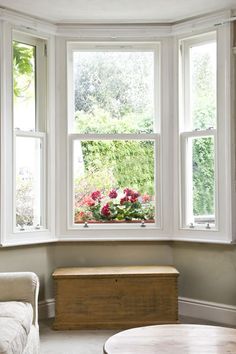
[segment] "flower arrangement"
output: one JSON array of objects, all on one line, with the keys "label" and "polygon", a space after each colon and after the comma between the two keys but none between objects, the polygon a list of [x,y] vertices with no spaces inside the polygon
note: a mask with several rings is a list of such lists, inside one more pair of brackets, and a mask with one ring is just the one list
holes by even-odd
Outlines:
[{"label": "flower arrangement", "polygon": [[153,221],[154,219],[154,204],[151,196],[146,194],[141,195],[140,193],[129,188],[125,188],[124,190],[117,189],[113,189],[104,195],[101,191],[97,190],[86,196],[77,204],[75,211],[75,223],[81,223],[86,221],[109,222],[127,222],[137,220],[142,221],[140,220]]}]

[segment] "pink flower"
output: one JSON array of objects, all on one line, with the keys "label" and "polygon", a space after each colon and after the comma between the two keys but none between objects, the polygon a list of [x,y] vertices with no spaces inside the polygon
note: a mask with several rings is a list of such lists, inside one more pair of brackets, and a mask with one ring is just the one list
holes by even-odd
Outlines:
[{"label": "pink flower", "polygon": [[151,199],[151,198],[148,194],[144,194],[142,197],[142,201],[145,203],[150,201]]},{"label": "pink flower", "polygon": [[101,192],[97,190],[97,191],[92,192],[91,197],[93,200],[96,200],[101,198]]},{"label": "pink flower", "polygon": [[111,212],[110,214],[109,204],[107,204],[103,206],[101,210],[101,214],[107,217],[110,216]]},{"label": "pink flower", "polygon": [[112,189],[109,194],[109,197],[113,199],[117,197],[118,195],[116,190],[114,189]]},{"label": "pink flower", "polygon": [[93,200],[90,196],[86,196],[86,198],[85,196],[81,203],[81,205],[86,205],[90,207],[95,205],[95,203],[94,198]]},{"label": "pink flower", "polygon": [[92,213],[91,212],[87,212],[81,211],[77,214],[76,215],[76,221],[85,221],[91,218],[92,217]]}]

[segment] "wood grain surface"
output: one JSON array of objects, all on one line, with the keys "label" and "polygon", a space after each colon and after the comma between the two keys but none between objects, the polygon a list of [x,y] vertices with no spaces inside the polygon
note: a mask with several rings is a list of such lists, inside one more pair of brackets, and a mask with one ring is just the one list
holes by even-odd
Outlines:
[{"label": "wood grain surface", "polygon": [[104,354],[227,354],[236,354],[236,329],[212,326],[194,325],[184,325],[164,325],[135,328],[121,332],[109,338],[104,346]]},{"label": "wood grain surface", "polygon": [[93,277],[93,276],[97,277],[109,276],[109,275],[113,277],[115,275],[119,276],[130,275],[137,276],[145,274],[145,276],[156,274],[162,275],[166,277],[167,275],[173,276],[173,274],[178,275],[178,271],[172,266],[124,266],[122,267],[115,266],[111,267],[79,267],[61,268],[57,268],[52,275],[54,279],[59,278],[77,278],[87,276]]},{"label": "wood grain surface", "polygon": [[56,316],[55,315],[54,329],[98,329],[102,328],[111,329],[121,329],[144,325],[167,323],[178,323],[178,298],[177,281],[178,273],[174,267],[147,267],[107,267],[85,268],[64,268],[58,269],[52,274],[55,282]]}]

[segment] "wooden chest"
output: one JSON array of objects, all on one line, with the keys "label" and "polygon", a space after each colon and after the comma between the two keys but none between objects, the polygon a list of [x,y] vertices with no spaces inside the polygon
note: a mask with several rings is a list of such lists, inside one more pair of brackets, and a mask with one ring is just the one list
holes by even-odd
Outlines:
[{"label": "wooden chest", "polygon": [[172,323],[178,323],[178,301],[177,278],[179,273],[174,267],[168,266],[129,266],[127,267],[99,267],[89,268],[85,267],[75,268],[62,268],[56,269],[53,275],[55,283],[55,290],[56,312],[54,325],[54,329],[105,329],[125,328],[155,324]]}]

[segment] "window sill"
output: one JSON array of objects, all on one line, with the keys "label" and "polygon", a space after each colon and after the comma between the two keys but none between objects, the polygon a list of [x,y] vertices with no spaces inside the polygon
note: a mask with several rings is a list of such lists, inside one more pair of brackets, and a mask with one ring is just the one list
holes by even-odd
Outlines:
[{"label": "window sill", "polygon": [[31,245],[35,245],[44,243],[48,243],[57,241],[57,239],[53,234],[53,233],[48,230],[44,229],[35,231],[29,230],[21,231],[14,233],[10,234],[8,237],[3,240],[2,241],[0,245],[1,247],[5,247]]},{"label": "window sill", "polygon": [[47,230],[39,230],[34,232],[24,231],[11,234],[0,243],[0,247],[8,247],[34,245],[58,242],[132,242],[186,242],[197,243],[220,244],[230,245],[235,243],[231,235],[217,231],[210,230],[189,230],[181,229],[173,231],[172,229],[166,230],[161,229],[156,226],[139,227],[123,225],[123,228],[118,228],[113,225],[113,227],[104,227],[99,229],[94,226],[94,227],[69,230],[65,230],[56,236],[55,233],[50,232]]},{"label": "window sill", "polygon": [[53,243],[88,242],[115,242],[175,242],[198,243],[229,245],[236,244],[235,240],[206,239],[193,238],[189,238],[178,236],[169,236],[161,234],[163,235],[147,236],[143,237],[137,236],[109,236],[97,236],[79,235],[81,236],[62,235],[57,238],[56,237],[52,238],[52,237],[29,240],[15,240],[17,239],[8,240],[0,244],[0,248],[17,247],[39,245],[44,244]]}]

